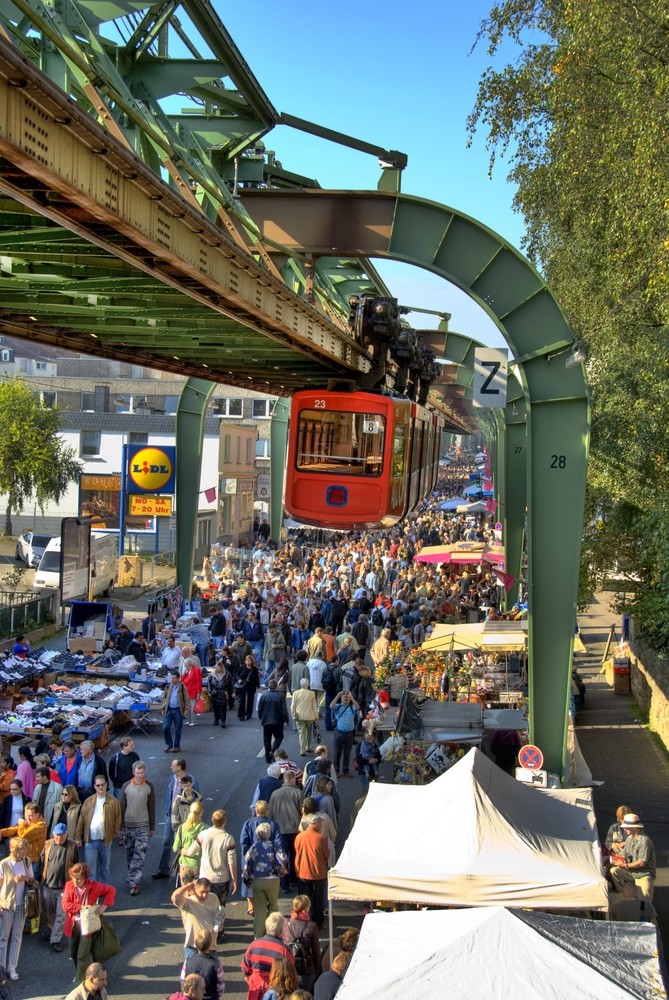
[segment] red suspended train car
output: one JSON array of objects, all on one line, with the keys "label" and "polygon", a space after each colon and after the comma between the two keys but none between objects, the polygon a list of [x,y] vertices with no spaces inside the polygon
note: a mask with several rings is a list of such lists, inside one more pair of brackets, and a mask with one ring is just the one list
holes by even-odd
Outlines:
[{"label": "red suspended train car", "polygon": [[293,518],[306,524],[326,529],[355,530],[387,528],[399,522],[429,493],[436,483],[443,419],[422,406],[408,399],[366,392],[311,390],[294,393],[292,401],[285,492],[285,508]]}]

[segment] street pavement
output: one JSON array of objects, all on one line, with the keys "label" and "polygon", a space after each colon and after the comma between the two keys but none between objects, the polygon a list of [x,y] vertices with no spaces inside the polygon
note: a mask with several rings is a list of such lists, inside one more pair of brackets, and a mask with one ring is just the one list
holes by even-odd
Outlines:
[{"label": "street pavement", "polygon": [[653,841],[656,853],[657,871],[654,899],[666,958],[669,933],[669,756],[657,735],[651,732],[635,710],[631,695],[615,695],[601,672],[602,659],[611,626],[615,625],[620,637],[620,618],[611,608],[609,594],[600,594],[585,614],[579,615],[579,624],[587,652],[576,656],[576,664],[587,686],[585,708],[577,716],[577,735],[581,749],[595,779],[604,782],[593,791],[600,837],[604,837],[619,805],[626,804],[645,822],[645,832]]},{"label": "street pavement", "polygon": [[[595,779],[605,782],[594,791],[600,834],[603,838],[620,802],[628,802],[642,817],[657,850],[658,874],[655,899],[665,940],[669,940],[669,807],[667,795],[669,768],[667,755],[656,739],[634,715],[630,696],[615,696],[599,672],[604,644],[615,617],[603,596],[579,620],[587,652],[578,656],[578,665],[587,686],[586,706],[577,719],[578,740]],[[128,896],[124,850],[114,845],[112,860],[112,881],[118,891],[111,915],[123,946],[122,954],[109,961],[109,995],[114,1000],[167,997],[176,989],[182,958],[183,933],[179,914],[170,903],[171,881],[152,881],[161,848],[165,791],[172,755],[164,754],[160,727],[149,735],[135,734],[137,750],[147,764],[147,778],[155,784],[158,804],[158,826],[147,855],[144,880],[139,897]],[[258,719],[240,724],[235,713],[228,713],[227,729],[213,728],[211,715],[204,716],[195,728],[184,727],[181,750],[190,771],[199,779],[207,813],[220,806],[228,811],[228,830],[238,839],[257,782],[266,772]],[[25,936],[19,967],[21,980],[13,985],[13,999],[56,1000],[71,990],[72,966],[66,951],[57,956],[35,936]],[[219,950],[226,974],[226,995],[234,1000],[246,997],[246,988],[238,963],[252,937],[251,922],[245,915],[245,903],[237,896],[227,905],[226,940]],[[361,787],[356,780],[339,782],[342,805],[338,851],[348,832],[348,816]],[[358,906],[337,903],[335,910],[335,933],[361,919]],[[146,612],[147,596],[131,599],[125,594],[124,608],[136,616]],[[296,732],[287,729],[284,744],[292,759],[300,761]],[[118,748],[118,734],[102,754],[108,761]],[[289,897],[280,897],[281,911],[289,912]],[[44,644],[59,648],[64,640],[55,637]]]},{"label": "street pavement", "polygon": [[[140,896],[131,898],[128,891],[124,848],[113,845],[111,879],[118,893],[110,915],[123,946],[121,954],[108,962],[109,992],[111,1000],[136,1000],[140,998],[166,998],[177,989],[179,972],[183,959],[183,929],[178,911],[171,905],[172,880],[154,881],[150,876],[157,868],[164,828],[164,802],[170,762],[177,755],[165,753],[161,726],[155,726],[148,736],[134,732],[137,753],[147,763],[147,779],[154,784],[158,803],[156,835],[149,844]],[[234,712],[228,713],[226,730],[213,726],[211,713],[202,717],[195,728],[183,727],[180,755],[186,759],[189,772],[199,780],[207,818],[215,808],[224,808],[228,814],[227,830],[238,840],[242,825],[251,814],[249,807],[257,781],[266,774],[261,726],[257,718],[241,723]],[[73,967],[67,951],[55,955],[38,937],[25,935],[19,963],[20,980],[12,985],[13,1000],[58,1000],[72,989]],[[252,920],[246,916],[246,904],[238,893],[227,905],[226,940],[218,949],[226,973],[226,997],[239,1000],[246,997],[246,984],[239,968],[242,955],[252,939]],[[348,818],[355,799],[361,794],[358,779],[339,782],[343,809],[338,846],[339,850],[348,832]],[[128,599],[121,591],[113,599],[136,617],[146,613],[148,595]],[[359,908],[338,903],[335,934],[355,922]],[[296,731],[287,728],[283,744],[293,760],[304,765],[309,758],[300,758]],[[118,750],[119,731],[102,754],[107,763]],[[64,648],[64,637],[59,635],[40,643],[48,648]],[[280,898],[281,911],[289,914],[292,895]]]}]

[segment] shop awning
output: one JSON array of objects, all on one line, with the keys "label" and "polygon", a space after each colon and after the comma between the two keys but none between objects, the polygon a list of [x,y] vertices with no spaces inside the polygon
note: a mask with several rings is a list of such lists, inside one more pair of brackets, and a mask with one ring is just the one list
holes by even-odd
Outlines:
[{"label": "shop awning", "polygon": [[430,636],[422,644],[421,649],[428,651],[463,651],[476,649],[487,652],[523,651],[527,644],[527,621],[510,622],[496,621],[486,622],[470,624],[436,624]]},{"label": "shop awning", "polygon": [[483,562],[494,564],[505,563],[505,552],[503,546],[494,544],[489,545],[479,542],[459,542],[451,545],[425,546],[414,557],[414,561],[426,563],[450,563],[475,564]]}]

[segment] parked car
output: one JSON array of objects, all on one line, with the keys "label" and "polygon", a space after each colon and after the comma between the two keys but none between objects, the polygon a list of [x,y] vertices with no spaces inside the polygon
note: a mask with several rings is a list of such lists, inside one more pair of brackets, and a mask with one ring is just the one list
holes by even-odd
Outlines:
[{"label": "parked car", "polygon": [[41,559],[48,544],[54,536],[47,534],[41,534],[30,532],[26,532],[18,537],[15,556],[16,560],[25,562],[26,566],[30,568],[37,567]]}]

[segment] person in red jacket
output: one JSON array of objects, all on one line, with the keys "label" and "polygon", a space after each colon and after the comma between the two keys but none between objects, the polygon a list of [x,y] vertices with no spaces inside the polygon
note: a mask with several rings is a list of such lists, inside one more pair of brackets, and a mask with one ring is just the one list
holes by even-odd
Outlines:
[{"label": "person in red jacket", "polygon": [[113,886],[104,884],[91,879],[89,867],[83,863],[77,863],[69,869],[69,880],[64,887],[62,904],[65,917],[64,933],[70,940],[70,953],[76,969],[75,978],[77,983],[84,981],[87,968],[91,961],[91,948],[93,935],[81,935],[80,916],[82,905],[95,905],[99,914],[104,913],[106,909],[115,902],[116,890]]},{"label": "person in red jacket", "polygon": [[182,682],[188,695],[190,703],[190,712],[189,721],[185,724],[192,727],[196,725],[195,718],[195,704],[203,689],[202,671],[195,658],[190,657],[188,662],[189,664],[187,671],[182,675]]}]

